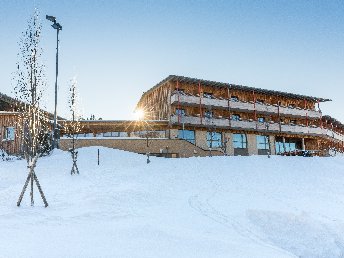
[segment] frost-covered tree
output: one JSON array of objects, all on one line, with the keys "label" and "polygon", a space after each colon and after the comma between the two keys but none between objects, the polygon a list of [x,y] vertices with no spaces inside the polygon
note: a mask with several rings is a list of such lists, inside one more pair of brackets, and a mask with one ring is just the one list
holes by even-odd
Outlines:
[{"label": "frost-covered tree", "polygon": [[49,206],[47,202],[35,172],[36,165],[39,158],[44,151],[46,135],[50,133],[48,113],[42,110],[40,106],[43,94],[43,90],[46,86],[45,75],[45,68],[41,61],[42,55],[42,48],[40,47],[41,31],[41,24],[39,20],[37,9],[29,20],[27,29],[23,33],[19,43],[20,50],[18,54],[17,70],[14,79],[14,92],[18,101],[16,105],[17,110],[21,113],[21,120],[17,125],[20,129],[20,135],[22,142],[23,150],[23,154],[27,162],[28,175],[16,206],[20,206],[22,199],[30,182],[30,188],[31,206],[34,206],[34,183],[36,184],[45,206]]},{"label": "frost-covered tree", "polygon": [[69,150],[72,156],[73,166],[72,164],[71,175],[72,175],[76,173],[79,174],[79,170],[77,164],[78,152],[76,149],[78,134],[79,133],[81,129],[81,125],[80,121],[81,117],[79,109],[79,100],[77,90],[77,82],[75,77],[71,80],[69,92],[70,91],[69,103],[69,107],[71,112],[71,121],[67,124],[66,129],[68,135],[71,139],[72,141],[72,145],[70,149]]}]

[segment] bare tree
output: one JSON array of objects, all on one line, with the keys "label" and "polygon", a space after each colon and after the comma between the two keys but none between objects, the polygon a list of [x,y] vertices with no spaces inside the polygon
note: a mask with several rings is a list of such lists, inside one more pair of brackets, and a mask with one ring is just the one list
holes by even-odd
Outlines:
[{"label": "bare tree", "polygon": [[23,154],[27,162],[29,172],[16,206],[20,206],[23,197],[30,182],[30,188],[31,206],[34,206],[34,199],[33,192],[35,182],[46,208],[48,206],[47,202],[35,172],[37,162],[44,149],[44,141],[45,137],[49,132],[49,114],[41,109],[40,104],[46,83],[45,78],[45,66],[41,63],[42,51],[39,45],[41,36],[41,24],[38,17],[38,12],[36,9],[28,24],[27,30],[23,33],[19,43],[20,50],[18,54],[17,71],[14,78],[15,82],[14,91],[17,99],[16,108],[21,114],[21,120],[17,125],[23,145]]},{"label": "bare tree", "polygon": [[75,173],[79,174],[79,170],[77,164],[78,152],[76,149],[78,134],[80,132],[81,128],[80,117],[81,117],[79,112],[78,105],[79,104],[77,90],[76,86],[77,82],[75,76],[71,81],[71,85],[69,91],[70,91],[69,106],[71,113],[71,120],[67,125],[67,126],[66,130],[68,135],[72,140],[72,146],[69,150],[71,154],[72,158],[73,164],[71,171],[71,175],[75,174]]}]

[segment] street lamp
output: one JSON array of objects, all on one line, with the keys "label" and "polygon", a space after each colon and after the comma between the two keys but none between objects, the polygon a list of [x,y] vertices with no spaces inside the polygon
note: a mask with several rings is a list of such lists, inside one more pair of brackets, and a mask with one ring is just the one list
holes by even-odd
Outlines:
[{"label": "street lamp", "polygon": [[53,135],[53,139],[52,148],[57,148],[58,146],[58,140],[57,142],[58,137],[57,118],[57,88],[58,68],[58,48],[59,38],[58,40],[59,35],[59,31],[62,30],[62,26],[58,23],[56,22],[56,18],[53,16],[46,15],[46,19],[52,22],[53,22],[52,27],[57,30],[57,38],[56,57],[56,72],[55,91],[55,99],[54,118]]}]

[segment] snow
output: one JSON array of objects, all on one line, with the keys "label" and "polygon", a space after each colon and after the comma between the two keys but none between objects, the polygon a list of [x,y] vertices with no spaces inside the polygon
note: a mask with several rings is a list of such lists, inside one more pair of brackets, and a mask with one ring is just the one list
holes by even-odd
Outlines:
[{"label": "snow", "polygon": [[[51,156],[40,159],[37,164],[37,174],[50,207],[45,208],[35,188],[35,207],[30,207],[29,192],[26,193],[21,208],[15,206],[27,175],[25,160],[15,160],[10,162],[0,161],[0,257],[265,257],[344,257],[344,157],[318,158],[263,156],[239,157],[215,157],[179,159],[170,159],[151,157],[151,163],[146,164],[146,156],[102,147],[80,148],[78,165],[81,175],[70,176],[72,161],[69,153],[57,150]],[[97,152],[100,148],[100,166],[97,165]]]}]

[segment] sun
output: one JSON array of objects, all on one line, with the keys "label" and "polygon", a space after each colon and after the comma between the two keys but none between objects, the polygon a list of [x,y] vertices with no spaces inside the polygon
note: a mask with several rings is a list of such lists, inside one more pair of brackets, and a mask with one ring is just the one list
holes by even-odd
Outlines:
[{"label": "sun", "polygon": [[143,109],[136,109],[134,113],[134,119],[140,121],[138,120],[143,120],[145,116],[145,113]]}]

